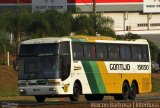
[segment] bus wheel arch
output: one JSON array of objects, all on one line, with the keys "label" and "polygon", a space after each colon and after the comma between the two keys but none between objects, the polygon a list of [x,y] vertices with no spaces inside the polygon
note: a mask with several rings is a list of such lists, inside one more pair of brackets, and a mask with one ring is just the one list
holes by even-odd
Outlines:
[{"label": "bus wheel arch", "polygon": [[136,98],[136,94],[139,92],[138,88],[138,84],[136,80],[133,80],[130,87],[130,90],[128,98],[131,100],[134,100]]},{"label": "bus wheel arch", "polygon": [[73,85],[73,95],[72,93],[69,97],[71,101],[78,101],[80,96],[82,93],[82,86],[79,80],[76,80]]}]

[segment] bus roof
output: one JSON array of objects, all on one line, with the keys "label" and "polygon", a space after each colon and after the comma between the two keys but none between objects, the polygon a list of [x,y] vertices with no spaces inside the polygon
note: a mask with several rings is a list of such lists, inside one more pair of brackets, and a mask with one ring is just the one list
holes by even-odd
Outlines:
[{"label": "bus roof", "polygon": [[94,40],[116,40],[116,39],[111,37],[105,36],[86,36],[82,35],[79,35],[75,36],[70,36],[70,38],[75,39],[81,39]]},{"label": "bus roof", "polygon": [[70,39],[65,37],[49,37],[45,38],[41,38],[26,40],[21,42],[21,44],[35,44],[48,43],[58,43],[64,41],[70,41]]},{"label": "bus roof", "polygon": [[62,37],[52,37],[42,38],[32,39],[20,42],[22,43],[20,44],[34,44],[49,43],[57,43],[65,41],[70,41],[72,40],[74,42],[92,42],[107,43],[105,42],[110,43],[114,43],[125,44],[123,43],[128,44],[148,44],[147,40],[143,39],[129,40],[116,40],[115,38],[109,37],[100,36],[96,37],[90,36],[84,36],[78,35],[80,36],[76,36]]}]

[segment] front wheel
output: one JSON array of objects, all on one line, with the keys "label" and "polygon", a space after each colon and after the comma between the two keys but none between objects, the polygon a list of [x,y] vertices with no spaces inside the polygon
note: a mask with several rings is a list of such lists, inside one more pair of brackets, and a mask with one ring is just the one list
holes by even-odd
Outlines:
[{"label": "front wheel", "polygon": [[45,96],[35,96],[36,101],[40,103],[44,102],[45,100]]},{"label": "front wheel", "polygon": [[71,101],[78,101],[81,93],[81,88],[79,84],[75,83],[73,87],[73,94],[69,96],[71,97],[69,97]]}]

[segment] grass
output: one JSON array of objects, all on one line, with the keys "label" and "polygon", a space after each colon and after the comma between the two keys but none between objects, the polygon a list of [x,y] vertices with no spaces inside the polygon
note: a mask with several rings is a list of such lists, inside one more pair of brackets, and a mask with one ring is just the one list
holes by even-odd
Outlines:
[{"label": "grass", "polygon": [[160,78],[156,78],[152,77],[152,92],[160,92]]},{"label": "grass", "polygon": [[18,73],[15,71],[14,71],[12,67],[0,66],[0,96],[4,96],[2,97],[9,96],[17,96],[18,94],[18,82],[17,84],[18,78]]}]

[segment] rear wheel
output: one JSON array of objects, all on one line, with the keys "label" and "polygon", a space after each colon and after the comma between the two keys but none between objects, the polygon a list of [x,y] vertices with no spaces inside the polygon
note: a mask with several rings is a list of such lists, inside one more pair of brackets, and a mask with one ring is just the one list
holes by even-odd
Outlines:
[{"label": "rear wheel", "polygon": [[130,88],[128,83],[126,82],[124,82],[122,88],[122,94],[118,94],[114,95],[114,99],[117,100],[127,100],[129,96],[129,94]]},{"label": "rear wheel", "polygon": [[89,94],[85,95],[86,100],[90,101],[103,100],[104,96],[105,95],[99,95],[101,94],[97,95],[94,94],[90,95],[91,94],[87,95]]},{"label": "rear wheel", "polygon": [[69,97],[71,101],[78,101],[81,93],[81,88],[79,84],[75,83],[73,87],[73,94],[69,96],[71,97]]},{"label": "rear wheel", "polygon": [[133,82],[131,85],[129,93],[129,97],[127,97],[131,100],[134,100],[136,97],[137,91],[137,87],[135,83]]},{"label": "rear wheel", "polygon": [[44,102],[45,100],[45,96],[35,96],[36,101],[40,103]]}]

